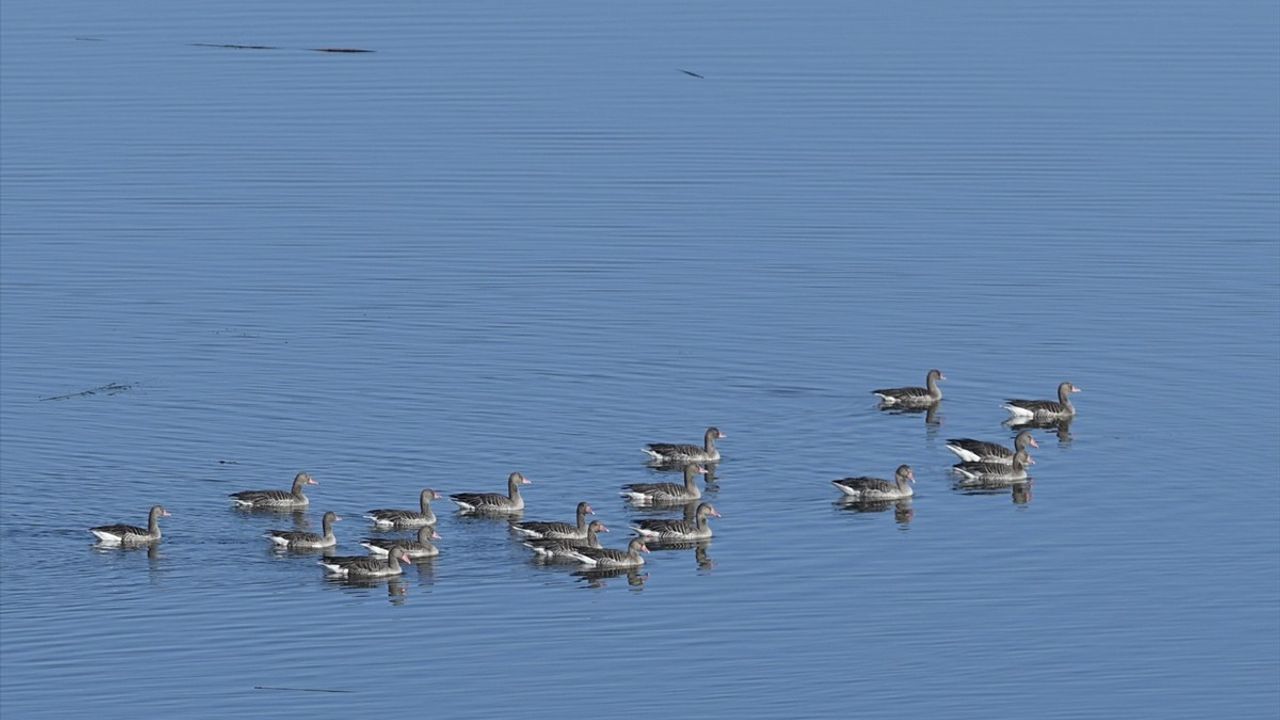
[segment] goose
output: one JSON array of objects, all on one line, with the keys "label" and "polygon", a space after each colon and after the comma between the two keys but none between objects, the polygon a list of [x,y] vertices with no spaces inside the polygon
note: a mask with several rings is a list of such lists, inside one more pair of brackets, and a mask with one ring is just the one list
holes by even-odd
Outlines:
[{"label": "goose", "polygon": [[417,530],[417,541],[407,541],[402,539],[384,538],[366,538],[360,544],[369,551],[370,556],[386,557],[395,546],[401,547],[406,555],[412,559],[433,557],[439,554],[439,549],[430,541],[441,539],[438,533],[432,526],[422,526]]},{"label": "goose", "polygon": [[631,540],[625,551],[611,548],[598,548],[584,547],[578,548],[570,553],[573,558],[585,565],[603,569],[629,568],[643,565],[645,561],[641,554],[650,552],[642,538],[636,537]]},{"label": "goose", "polygon": [[575,551],[581,547],[590,547],[597,548],[601,547],[597,533],[610,531],[601,521],[593,520],[588,524],[585,539],[557,539],[549,538],[528,540],[522,545],[534,551],[538,558],[546,561],[563,560],[576,561]]},{"label": "goose", "polygon": [[148,528],[143,528],[125,524],[106,525],[90,528],[89,531],[96,536],[99,543],[105,546],[132,546],[153,544],[161,540],[161,532],[158,522],[159,518],[171,515],[163,506],[157,505],[150,508],[148,519]]},{"label": "goose", "polygon": [[521,512],[524,507],[524,501],[520,494],[519,486],[532,483],[519,472],[514,472],[509,475],[508,482],[508,496],[494,493],[454,493],[450,497],[462,513],[505,513],[509,514]]},{"label": "goose", "polygon": [[911,486],[915,481],[914,474],[910,466],[903,464],[895,470],[895,481],[891,482],[871,477],[850,477],[832,481],[832,484],[847,496],[856,500],[869,501],[895,500],[912,496],[914,491]]},{"label": "goose", "polygon": [[907,387],[878,389],[871,392],[881,398],[882,406],[894,406],[923,407],[935,404],[942,399],[942,394],[938,386],[938,381],[947,379],[938,369],[930,369],[926,377],[926,387]]},{"label": "goose", "polygon": [[1019,481],[1027,478],[1026,466],[1036,464],[1024,447],[1015,453],[1010,464],[983,462],[964,462],[953,465],[953,469],[964,478],[965,482]]},{"label": "goose", "polygon": [[369,511],[363,516],[372,521],[377,527],[385,529],[395,528],[402,529],[415,529],[420,527],[434,525],[438,520],[430,505],[431,500],[443,498],[440,493],[428,488],[421,491],[420,496],[420,510],[416,511],[408,509],[375,509]]},{"label": "goose", "polygon": [[722,458],[714,443],[718,439],[728,437],[715,427],[709,427],[704,434],[704,443],[702,447],[690,444],[649,443],[644,451],[650,456],[652,462],[659,463],[716,463]]},{"label": "goose", "polygon": [[1076,411],[1069,398],[1070,394],[1082,391],[1070,382],[1063,382],[1058,387],[1058,401],[1010,399],[1006,400],[1002,407],[1012,414],[1013,418],[1019,420],[1032,420],[1041,422],[1070,419],[1075,416]]},{"label": "goose", "polygon": [[374,579],[401,575],[403,571],[400,562],[411,563],[411,559],[399,545],[391,548],[387,557],[372,556],[339,556],[323,558],[317,561],[332,575],[352,579]]},{"label": "goose", "polygon": [[691,502],[701,498],[701,492],[695,482],[696,475],[708,473],[701,465],[691,464],[683,468],[684,484],[666,483],[643,483],[624,485],[621,496],[641,505],[656,503],[670,504]]},{"label": "goose", "polygon": [[1013,449],[994,443],[965,438],[947,440],[946,447],[958,456],[961,461],[968,462],[984,462],[1006,464],[1010,464],[1015,453],[1028,447],[1038,448],[1039,445],[1029,430],[1022,430],[1015,436]]},{"label": "goose", "polygon": [[576,515],[576,525],[562,522],[553,522],[537,521],[519,522],[512,524],[512,529],[523,536],[532,538],[561,539],[581,539],[586,537],[588,524],[587,526],[586,516],[595,512],[587,502],[581,502],[577,504]]},{"label": "goose", "polygon": [[694,520],[641,519],[631,528],[642,538],[648,541],[675,542],[708,539],[713,534],[708,522],[709,517],[721,517],[720,513],[709,503],[702,503],[697,506]]},{"label": "goose", "polygon": [[290,491],[274,490],[263,490],[243,491],[229,494],[236,506],[243,508],[268,509],[302,509],[308,507],[309,501],[302,491],[304,485],[314,485],[318,484],[307,472],[298,472],[295,477]]},{"label": "goose", "polygon": [[342,519],[335,512],[329,511],[324,513],[322,520],[322,534],[300,531],[271,530],[264,534],[279,548],[295,550],[320,549],[333,547],[337,544],[333,529],[333,523]]}]

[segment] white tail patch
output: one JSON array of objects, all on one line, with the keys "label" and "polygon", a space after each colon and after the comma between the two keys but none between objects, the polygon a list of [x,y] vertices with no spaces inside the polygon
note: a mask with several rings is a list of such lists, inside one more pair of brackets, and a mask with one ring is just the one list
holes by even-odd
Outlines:
[{"label": "white tail patch", "polygon": [[455,499],[450,500],[456,504],[459,509],[465,512],[470,512],[476,510],[475,506],[469,503]]},{"label": "white tail patch", "polygon": [[873,393],[878,397],[879,397],[884,404],[888,405],[897,404],[898,399],[890,395],[879,393]]},{"label": "white tail patch", "polygon": [[962,461],[971,462],[975,462],[981,460],[980,456],[964,448],[954,445],[949,444],[945,447],[959,457]]},{"label": "white tail patch", "polygon": [[290,545],[290,540],[286,537],[276,534],[267,534],[266,536],[274,543],[279,546],[284,547]]},{"label": "white tail patch", "polygon": [[649,455],[652,460],[661,460],[666,459],[664,455],[653,450],[645,447],[642,451]]},{"label": "white tail patch", "polygon": [[862,493],[859,489],[852,488],[844,484],[832,481],[834,482],[831,483],[847,496],[854,497],[860,497]]},{"label": "white tail patch", "polygon": [[318,564],[319,564],[327,570],[331,574],[344,576],[348,575],[348,569],[340,565],[326,563],[320,560]]},{"label": "white tail patch", "polygon": [[534,538],[542,538],[543,534],[540,532],[517,526],[512,526],[512,529],[516,532],[525,537]]},{"label": "white tail patch", "polygon": [[369,554],[374,556],[385,557],[389,556],[389,550],[386,548],[380,547],[371,543],[359,543],[368,550]]},{"label": "white tail patch", "polygon": [[647,538],[656,538],[661,536],[660,532],[655,531],[639,526],[632,525],[631,529],[635,531],[639,536]]},{"label": "white tail patch", "polygon": [[1006,404],[1001,406],[1009,412],[1016,418],[1031,418],[1036,415],[1033,411],[1014,405]]},{"label": "white tail patch", "polygon": [[98,539],[103,545],[118,545],[122,544],[123,537],[121,536],[97,530],[90,530]]}]

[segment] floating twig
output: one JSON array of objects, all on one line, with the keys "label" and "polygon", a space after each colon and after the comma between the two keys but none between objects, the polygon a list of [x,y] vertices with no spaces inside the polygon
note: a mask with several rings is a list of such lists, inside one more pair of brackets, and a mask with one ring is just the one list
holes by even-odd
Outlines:
[{"label": "floating twig", "polygon": [[254,686],[255,690],[295,691],[300,692],[342,693],[353,693],[356,691],[343,689],[328,689],[306,688],[285,687],[265,686]]},{"label": "floating twig", "polygon": [[689,76],[700,79],[704,79],[706,78],[702,75],[692,71],[684,69],[677,69],[681,72]]}]

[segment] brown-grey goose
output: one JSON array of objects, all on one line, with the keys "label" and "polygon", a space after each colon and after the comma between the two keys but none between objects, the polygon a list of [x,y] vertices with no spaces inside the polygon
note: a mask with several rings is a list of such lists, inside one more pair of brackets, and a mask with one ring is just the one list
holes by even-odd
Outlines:
[{"label": "brown-grey goose", "polygon": [[439,549],[430,541],[441,539],[438,533],[432,526],[421,526],[417,532],[417,538],[414,542],[398,538],[365,538],[360,544],[368,550],[371,556],[387,556],[393,547],[399,546],[412,559],[433,557],[439,554]]},{"label": "brown-grey goose", "polygon": [[712,537],[712,531],[708,522],[709,517],[721,517],[720,513],[709,503],[702,503],[697,506],[694,520],[645,519],[639,520],[631,527],[640,537],[648,541],[665,542],[676,542],[700,540]]},{"label": "brown-grey goose", "polygon": [[914,407],[923,407],[936,404],[942,399],[942,394],[937,382],[946,379],[940,370],[930,369],[926,376],[926,387],[906,387],[878,389],[871,391],[880,398],[883,406]]},{"label": "brown-grey goose", "polygon": [[721,439],[728,437],[716,427],[709,427],[704,434],[704,444],[700,446],[692,444],[649,443],[644,450],[650,457],[652,462],[659,463],[714,463],[720,460],[721,456],[715,444],[716,439]]},{"label": "brown-grey goose", "polygon": [[162,536],[158,521],[160,517],[166,517],[171,514],[162,506],[157,505],[150,508],[148,518],[148,527],[144,528],[126,524],[119,524],[107,525],[90,528],[89,531],[96,536],[100,544],[108,546],[138,546],[151,544],[160,540]]},{"label": "brown-grey goose", "polygon": [[509,475],[508,482],[508,494],[504,495],[493,493],[458,493],[450,495],[451,499],[463,513],[490,513],[501,514],[521,512],[525,505],[519,489],[520,485],[532,483],[519,472],[514,472]]},{"label": "brown-grey goose", "polygon": [[699,465],[689,464],[683,468],[684,481],[683,485],[672,483],[638,483],[623,486],[622,496],[639,505],[644,505],[656,503],[665,504],[686,503],[698,500],[702,496],[695,480],[698,475],[706,475],[706,469]]},{"label": "brown-grey goose", "polygon": [[586,537],[588,525],[586,516],[594,513],[593,508],[586,501],[578,503],[576,510],[576,525],[563,522],[537,521],[529,521],[513,523],[511,528],[523,536],[538,539],[542,538],[553,539],[581,539]]},{"label": "brown-grey goose", "polygon": [[379,528],[415,529],[420,527],[433,525],[437,522],[437,518],[430,505],[431,500],[442,499],[442,494],[427,487],[420,492],[420,509],[415,511],[410,509],[375,509],[369,511],[363,516],[370,520]]},{"label": "brown-grey goose", "polygon": [[585,547],[601,548],[597,533],[610,531],[601,521],[593,520],[588,525],[585,537],[581,539],[563,539],[553,538],[533,539],[523,542],[524,546],[534,551],[540,559],[549,561],[554,560],[577,561],[577,557],[573,554],[578,548]]},{"label": "brown-grey goose", "polygon": [[968,462],[985,462],[1005,464],[1011,464],[1015,453],[1028,447],[1040,447],[1029,430],[1022,430],[1015,436],[1013,449],[996,443],[966,438],[948,439],[946,447],[958,456],[961,461]]},{"label": "brown-grey goose", "polygon": [[911,466],[903,464],[895,470],[895,480],[891,482],[878,478],[862,476],[858,477],[849,477],[832,481],[833,485],[850,498],[863,501],[875,501],[894,500],[913,496],[912,484],[916,481]]},{"label": "brown-grey goose", "polygon": [[297,550],[320,549],[334,547],[337,543],[333,528],[333,523],[342,519],[335,512],[327,511],[322,518],[322,533],[317,533],[301,531],[270,530],[264,535],[280,548]]},{"label": "brown-grey goose", "polygon": [[302,492],[304,485],[314,485],[318,484],[307,472],[300,472],[296,474],[290,491],[274,490],[259,490],[243,491],[229,494],[233,501],[238,507],[260,509],[303,509],[308,506],[309,500]]},{"label": "brown-grey goose", "polygon": [[1082,390],[1070,382],[1062,382],[1058,387],[1058,401],[1044,400],[1007,399],[1002,407],[1012,414],[1012,420],[1041,422],[1072,419],[1077,412],[1070,401],[1070,395]]},{"label": "brown-grey goose", "polygon": [[582,564],[589,565],[596,568],[609,569],[637,567],[645,563],[642,553],[650,552],[642,538],[636,537],[631,540],[626,549],[580,547],[570,552],[571,556]]},{"label": "brown-grey goose", "polygon": [[1026,466],[1036,464],[1024,447],[1015,453],[1010,464],[983,462],[964,462],[953,465],[953,470],[962,476],[965,481],[989,482],[996,481],[1021,481],[1027,478]]},{"label": "brown-grey goose", "polygon": [[401,563],[411,563],[411,559],[400,546],[394,546],[386,557],[370,555],[366,556],[338,556],[322,558],[317,562],[331,574],[352,579],[374,579],[402,575]]}]

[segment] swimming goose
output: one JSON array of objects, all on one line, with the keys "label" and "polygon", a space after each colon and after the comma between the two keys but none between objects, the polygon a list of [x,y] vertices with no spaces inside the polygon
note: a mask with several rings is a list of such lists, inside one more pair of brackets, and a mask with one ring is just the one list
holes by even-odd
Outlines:
[{"label": "swimming goose", "polygon": [[1010,464],[1015,453],[1028,447],[1040,447],[1029,430],[1022,430],[1014,438],[1014,450],[995,443],[966,438],[948,439],[946,447],[958,456],[961,461],[968,462],[984,462],[1006,464]]},{"label": "swimming goose", "polygon": [[416,511],[407,509],[377,509],[368,511],[364,516],[372,521],[377,527],[385,529],[393,528],[404,529],[412,529],[436,524],[437,518],[429,504],[432,499],[441,499],[442,495],[438,492],[428,488],[421,491],[420,496],[420,510]]},{"label": "swimming goose", "polygon": [[295,477],[290,491],[268,490],[243,491],[229,494],[236,506],[243,508],[270,509],[302,509],[308,507],[309,501],[302,491],[304,485],[314,485],[318,484],[307,472],[299,472]]},{"label": "swimming goose", "polygon": [[720,454],[715,445],[715,440],[728,437],[715,427],[709,427],[704,434],[704,445],[701,447],[691,444],[650,443],[644,451],[650,456],[652,462],[661,463],[711,463],[718,462],[721,458]]},{"label": "swimming goose", "polygon": [[513,523],[511,528],[523,536],[534,538],[561,539],[581,539],[586,537],[588,527],[586,519],[587,514],[594,514],[593,508],[586,502],[581,502],[577,504],[576,517],[576,525],[562,522],[533,521]]},{"label": "swimming goose", "polygon": [[439,554],[439,549],[430,541],[440,539],[438,532],[430,526],[423,526],[418,529],[416,541],[408,541],[396,538],[366,538],[360,544],[368,550],[370,555],[382,557],[388,555],[391,549],[397,546],[401,547],[406,555],[412,559],[433,557]]},{"label": "swimming goose", "polygon": [[264,534],[278,547],[296,550],[329,548],[336,546],[336,538],[333,531],[333,523],[342,519],[336,513],[329,511],[324,513],[322,520],[323,533],[319,534],[311,532],[298,531],[271,530]]},{"label": "swimming goose", "polygon": [[580,563],[598,568],[624,568],[642,566],[645,561],[641,554],[650,552],[642,538],[637,537],[631,540],[625,551],[611,548],[600,548],[580,547],[569,554]]},{"label": "swimming goose", "polygon": [[1011,413],[1014,419],[1021,420],[1033,420],[1041,422],[1074,418],[1076,411],[1069,398],[1070,394],[1080,392],[1081,389],[1069,382],[1062,382],[1058,388],[1058,401],[1010,399],[1006,401],[1002,407]]},{"label": "swimming goose", "polygon": [[835,486],[848,497],[864,501],[894,500],[912,496],[914,491],[911,486],[915,481],[914,474],[910,466],[904,464],[899,466],[895,472],[895,481],[891,482],[871,477],[850,477],[832,481]]},{"label": "swimming goose", "polygon": [[318,561],[330,574],[351,579],[374,579],[395,576],[403,574],[400,562],[411,563],[411,559],[400,546],[394,546],[386,557],[372,556],[339,556],[323,558]]},{"label": "swimming goose", "polygon": [[519,472],[514,472],[509,475],[508,482],[508,496],[494,493],[461,493],[453,494],[449,497],[463,513],[514,513],[521,512],[524,507],[524,501],[520,494],[519,486],[532,483]]},{"label": "swimming goose", "polygon": [[996,481],[1014,481],[1025,480],[1027,476],[1026,467],[1035,463],[1024,447],[1015,453],[1010,464],[983,462],[964,462],[953,465],[953,469],[959,474],[963,476],[965,482],[972,481],[987,482]]},{"label": "swimming goose", "polygon": [[922,407],[935,404],[942,399],[942,394],[938,386],[938,381],[946,379],[942,372],[936,369],[931,369],[926,376],[926,387],[907,387],[878,389],[871,392],[881,398],[882,406],[899,406]]},{"label": "swimming goose", "polygon": [[642,538],[649,541],[668,542],[676,542],[707,539],[713,534],[708,522],[708,517],[721,517],[720,513],[709,503],[700,503],[697,508],[694,520],[641,519],[631,528]]},{"label": "swimming goose", "polygon": [[588,524],[585,539],[554,539],[550,538],[534,539],[524,542],[524,546],[534,551],[540,559],[550,561],[559,560],[578,561],[574,553],[579,547],[590,547],[597,548],[602,547],[596,533],[610,531],[601,521],[593,520]]},{"label": "swimming goose", "polygon": [[666,483],[645,483],[631,484],[623,486],[622,496],[639,505],[658,503],[670,504],[691,502],[701,498],[701,492],[694,481],[698,474],[705,475],[707,471],[701,465],[691,464],[683,468],[684,484]]},{"label": "swimming goose", "polygon": [[157,505],[151,508],[149,512],[148,527],[144,528],[125,524],[117,524],[94,527],[88,530],[97,537],[99,544],[108,546],[129,545],[133,546],[151,544],[161,540],[161,532],[158,522],[159,518],[171,515],[163,506]]}]

